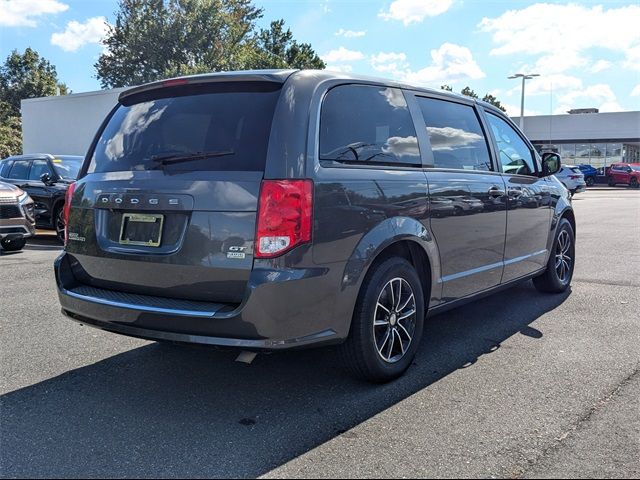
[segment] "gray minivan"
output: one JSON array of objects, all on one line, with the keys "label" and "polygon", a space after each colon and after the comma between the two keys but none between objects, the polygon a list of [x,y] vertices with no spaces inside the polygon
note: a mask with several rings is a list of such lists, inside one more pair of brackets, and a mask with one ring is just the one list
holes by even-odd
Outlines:
[{"label": "gray minivan", "polygon": [[470,98],[384,80],[320,71],[287,71],[222,72],[155,82],[123,92],[91,144],[78,180],[68,192],[65,213],[68,228],[65,252],[54,263],[62,311],[76,321],[114,332],[152,340],[194,343],[258,351],[340,344],[345,365],[359,376],[378,383],[396,378],[408,368],[420,343],[425,317],[529,279],[542,291],[562,292],[570,285],[575,261],[575,220],[568,192],[552,175],[560,168],[560,158],[552,152],[541,156],[501,110]]}]

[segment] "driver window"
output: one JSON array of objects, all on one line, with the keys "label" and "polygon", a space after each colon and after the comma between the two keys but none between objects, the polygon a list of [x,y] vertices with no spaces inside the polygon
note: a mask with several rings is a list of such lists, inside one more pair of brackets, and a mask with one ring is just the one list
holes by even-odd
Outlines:
[{"label": "driver window", "polygon": [[30,170],[29,180],[40,181],[40,177],[45,173],[52,177],[53,177],[53,173],[49,167],[47,161],[43,160],[34,160],[32,163],[31,172]]},{"label": "driver window", "polygon": [[496,140],[503,172],[509,174],[532,175],[536,172],[532,151],[520,136],[506,121],[487,111],[488,120]]}]

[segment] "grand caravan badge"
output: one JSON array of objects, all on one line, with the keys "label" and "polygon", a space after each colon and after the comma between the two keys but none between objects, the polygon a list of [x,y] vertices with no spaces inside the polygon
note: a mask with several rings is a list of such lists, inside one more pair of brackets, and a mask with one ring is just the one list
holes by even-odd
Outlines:
[{"label": "grand caravan badge", "polygon": [[246,258],[246,254],[244,253],[247,248],[248,247],[234,246],[230,246],[227,253],[227,258],[232,259],[244,259]]}]

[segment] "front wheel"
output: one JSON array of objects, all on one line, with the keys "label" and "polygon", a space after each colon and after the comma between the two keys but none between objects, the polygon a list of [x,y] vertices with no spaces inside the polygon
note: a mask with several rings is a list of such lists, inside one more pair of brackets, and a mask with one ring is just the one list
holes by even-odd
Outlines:
[{"label": "front wheel", "polygon": [[65,238],[65,230],[64,213],[64,209],[62,206],[57,208],[54,219],[56,235],[57,238],[60,243],[64,244]]},{"label": "front wheel", "polygon": [[586,181],[586,185],[590,187],[594,185],[595,183],[595,179],[592,177],[588,177],[584,180]]},{"label": "front wheel", "polygon": [[571,282],[573,274],[575,261],[575,236],[571,224],[567,219],[563,218],[558,226],[552,249],[545,272],[541,275],[533,279],[534,285],[539,291],[553,293],[561,293],[567,290]]},{"label": "front wheel", "polygon": [[1,239],[0,244],[5,251],[13,252],[22,250],[26,244],[26,238],[12,239],[6,238],[2,240]]},{"label": "front wheel", "polygon": [[630,187],[633,188],[637,188],[639,187],[639,183],[637,178],[636,177],[632,177],[630,181]]},{"label": "front wheel", "polygon": [[391,257],[373,268],[367,275],[359,294],[348,339],[341,347],[342,354],[345,365],[355,376],[376,383],[388,382],[401,376],[412,363],[421,340],[424,325],[425,307],[422,285],[415,269],[409,262],[402,258]]}]

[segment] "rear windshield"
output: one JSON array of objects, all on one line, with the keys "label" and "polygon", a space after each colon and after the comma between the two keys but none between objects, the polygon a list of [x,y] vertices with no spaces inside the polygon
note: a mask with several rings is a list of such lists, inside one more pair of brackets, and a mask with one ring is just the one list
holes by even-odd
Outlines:
[{"label": "rear windshield", "polygon": [[[186,86],[161,89],[132,99],[136,103],[118,106],[98,140],[87,173],[94,173],[161,169],[171,171],[263,171],[274,110],[280,91],[280,86],[269,83],[222,83],[210,85]],[[185,160],[190,155],[198,157]],[[171,162],[172,157],[181,161]]]}]

